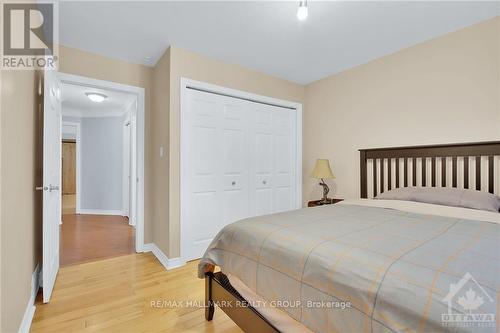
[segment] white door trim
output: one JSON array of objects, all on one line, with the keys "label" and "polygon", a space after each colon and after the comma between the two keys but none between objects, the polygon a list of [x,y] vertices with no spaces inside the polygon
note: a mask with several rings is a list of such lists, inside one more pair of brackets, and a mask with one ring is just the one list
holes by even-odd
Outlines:
[{"label": "white door trim", "polygon": [[127,115],[122,124],[122,133],[123,155],[122,162],[123,166],[122,181],[122,215],[130,218],[130,209],[129,205],[131,192],[130,190],[131,172],[131,165],[130,161],[132,157],[130,153],[132,145],[130,131],[132,126],[131,119],[131,115],[129,111]]},{"label": "white door trim", "polygon": [[182,170],[187,170],[186,166],[185,157],[187,149],[185,142],[186,142],[187,111],[186,102],[187,96],[186,92],[189,87],[201,90],[262,103],[270,104],[275,106],[296,109],[296,185],[296,208],[302,208],[302,155],[302,104],[295,102],[259,95],[247,92],[181,77],[180,82],[180,239],[181,243],[180,256],[182,263],[192,259],[187,257],[187,240],[184,220],[186,215],[185,211],[189,208],[186,203],[188,203],[188,194],[183,185],[188,183],[188,174]]},{"label": "white door trim", "polygon": [[58,74],[62,83],[70,84],[74,84],[91,88],[100,88],[124,92],[137,95],[137,114],[136,123],[137,135],[136,139],[137,153],[137,170],[136,213],[135,247],[137,252],[143,252],[144,244],[144,184],[145,148],[145,92],[144,88],[140,87],[122,84],[114,82],[95,79],[87,77],[59,72]]},{"label": "white door trim", "polygon": [[76,193],[75,197],[76,201],[76,214],[80,214],[81,206],[81,188],[82,190],[81,183],[81,124],[78,122],[66,121],[62,121],[62,126],[72,126],[76,128],[76,140],[75,138],[76,144]]}]

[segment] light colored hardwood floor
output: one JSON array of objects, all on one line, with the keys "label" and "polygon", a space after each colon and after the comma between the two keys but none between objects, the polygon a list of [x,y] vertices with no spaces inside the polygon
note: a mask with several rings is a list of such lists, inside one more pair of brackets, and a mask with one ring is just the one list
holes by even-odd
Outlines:
[{"label": "light colored hardwood floor", "polygon": [[63,223],[60,228],[60,265],[63,266],[95,260],[135,253],[135,229],[129,225],[127,217],[104,215],[84,215],[68,214],[62,216]]},{"label": "light colored hardwood floor", "polygon": [[220,309],[216,309],[214,320],[210,322],[204,321],[204,308],[194,306],[178,308],[172,305],[164,307],[152,307],[151,303],[157,301],[197,302],[203,305],[204,295],[204,281],[196,277],[197,262],[191,262],[183,267],[167,271],[163,267],[151,253],[143,253],[124,256],[61,268],[57,278],[51,301],[46,305],[37,300],[35,316],[31,328],[31,332],[223,332],[227,333],[242,332]]}]

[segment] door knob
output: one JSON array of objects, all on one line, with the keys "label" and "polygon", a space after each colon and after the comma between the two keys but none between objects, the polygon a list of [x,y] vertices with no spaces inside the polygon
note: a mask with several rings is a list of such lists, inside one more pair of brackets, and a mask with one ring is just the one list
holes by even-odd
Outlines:
[{"label": "door knob", "polygon": [[48,190],[48,187],[44,186],[39,186],[35,187],[35,190],[40,191],[44,191]]},{"label": "door knob", "polygon": [[59,191],[59,185],[54,185],[50,184],[49,186],[49,190],[50,192],[55,191]]}]

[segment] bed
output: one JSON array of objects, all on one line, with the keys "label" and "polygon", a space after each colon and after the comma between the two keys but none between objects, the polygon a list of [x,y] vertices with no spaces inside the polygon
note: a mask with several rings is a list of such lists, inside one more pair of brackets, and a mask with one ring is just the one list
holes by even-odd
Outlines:
[{"label": "bed", "polygon": [[[360,179],[362,199],[345,201],[339,204],[310,208],[247,219],[226,226],[214,239],[199,264],[199,276],[205,278],[206,292],[206,320],[212,320],[216,305],[225,312],[246,332],[376,332],[496,331],[500,267],[500,213],[481,210],[399,200],[368,199],[368,193],[378,197],[397,188],[411,186],[425,188],[448,187],[481,189],[498,194],[498,157],[500,153],[500,141],[464,144],[373,149],[361,150]],[[472,170],[476,177],[470,182]]]}]

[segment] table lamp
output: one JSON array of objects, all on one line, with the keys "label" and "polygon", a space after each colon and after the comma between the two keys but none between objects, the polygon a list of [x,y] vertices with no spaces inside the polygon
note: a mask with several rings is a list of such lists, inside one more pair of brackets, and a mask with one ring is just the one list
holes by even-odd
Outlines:
[{"label": "table lamp", "polygon": [[320,179],[319,185],[323,186],[323,197],[320,203],[329,203],[330,201],[327,196],[329,192],[329,186],[325,183],[324,179],[333,179],[335,178],[330,167],[329,159],[317,159],[315,166],[311,174],[311,178]]}]

